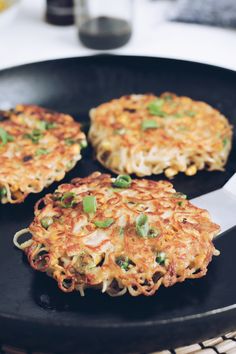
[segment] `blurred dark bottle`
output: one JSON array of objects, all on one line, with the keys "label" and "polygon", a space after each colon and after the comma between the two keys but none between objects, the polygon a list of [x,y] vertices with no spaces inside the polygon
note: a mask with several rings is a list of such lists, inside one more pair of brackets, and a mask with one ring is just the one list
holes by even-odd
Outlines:
[{"label": "blurred dark bottle", "polygon": [[74,9],[73,0],[47,0],[46,17],[46,21],[51,24],[61,26],[65,26],[74,24]]},{"label": "blurred dark bottle", "polygon": [[82,43],[89,48],[96,49],[114,49],[125,45],[130,39],[132,32],[133,1],[134,0],[74,0],[75,6],[75,19],[78,29],[79,38]]}]

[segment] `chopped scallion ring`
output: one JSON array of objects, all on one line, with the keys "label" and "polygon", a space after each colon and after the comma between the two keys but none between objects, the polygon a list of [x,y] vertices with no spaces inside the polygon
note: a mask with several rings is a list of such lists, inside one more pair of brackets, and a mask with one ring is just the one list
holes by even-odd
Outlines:
[{"label": "chopped scallion ring", "polygon": [[82,140],[81,142],[80,140],[80,145],[81,149],[83,149],[87,147],[88,145],[86,140]]},{"label": "chopped scallion ring", "polygon": [[112,218],[106,218],[108,219],[100,220],[95,220],[94,223],[98,228],[107,228],[113,224],[114,223],[114,219]]},{"label": "chopped scallion ring", "polygon": [[33,143],[37,144],[39,141],[43,136],[43,135],[42,131],[38,129],[34,129],[32,132],[32,133],[25,134],[24,137],[24,138],[28,138],[28,139],[32,140]]},{"label": "chopped scallion ring", "polygon": [[0,138],[2,142],[1,142],[0,146],[2,146],[8,143],[9,142],[15,141],[14,140],[13,136],[9,135],[6,130],[0,127]]},{"label": "chopped scallion ring", "polygon": [[48,216],[48,217],[47,216],[43,217],[40,221],[40,222],[44,229],[48,229],[49,226],[53,224],[53,218]]},{"label": "chopped scallion ring", "polygon": [[134,263],[127,257],[120,256],[116,258],[116,263],[119,267],[125,271],[128,271],[130,265],[131,265]]},{"label": "chopped scallion ring", "polygon": [[143,214],[141,214],[137,217],[136,222],[136,231],[139,236],[143,237],[147,237],[149,232],[148,218],[147,215]]},{"label": "chopped scallion ring", "polygon": [[147,107],[150,114],[162,117],[165,117],[167,114],[162,110],[164,102],[166,102],[162,99],[158,98],[150,103],[149,103],[148,107]]},{"label": "chopped scallion ring", "polygon": [[157,122],[153,120],[144,120],[142,123],[141,128],[142,126],[142,130],[152,129],[159,128],[159,126]]},{"label": "chopped scallion ring", "polygon": [[0,199],[1,199],[7,196],[7,189],[4,187],[0,187]]},{"label": "chopped scallion ring", "polygon": [[35,155],[37,156],[46,155],[50,152],[46,149],[42,148],[37,150],[36,149]]},{"label": "chopped scallion ring", "polygon": [[65,140],[65,144],[69,146],[74,145],[76,142],[74,139],[68,138],[66,139]]},{"label": "chopped scallion ring", "polygon": [[83,202],[83,211],[88,214],[90,214],[95,213],[97,209],[97,205],[96,198],[95,196],[85,196],[83,199],[82,204]]},{"label": "chopped scallion ring", "polygon": [[70,208],[74,206],[76,204],[75,199],[75,193],[71,192],[68,192],[64,194],[63,195],[61,198],[61,206],[64,208]]},{"label": "chopped scallion ring", "polygon": [[164,265],[166,260],[166,256],[165,252],[158,252],[157,254],[156,261],[158,264],[163,265]]},{"label": "chopped scallion ring", "polygon": [[119,175],[115,180],[113,183],[113,186],[120,188],[126,188],[130,187],[130,186],[132,182],[132,180],[130,176],[128,175]]},{"label": "chopped scallion ring", "polygon": [[148,233],[147,236],[149,238],[154,238],[160,235],[160,231],[155,228],[150,228]]}]

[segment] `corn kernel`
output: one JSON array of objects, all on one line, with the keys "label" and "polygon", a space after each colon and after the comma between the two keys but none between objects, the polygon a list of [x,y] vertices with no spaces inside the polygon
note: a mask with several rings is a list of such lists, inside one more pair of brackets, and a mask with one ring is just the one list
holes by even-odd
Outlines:
[{"label": "corn kernel", "polygon": [[177,173],[178,175],[178,170],[177,170],[173,168],[167,168],[164,172],[166,176],[166,177],[170,178],[176,175]]},{"label": "corn kernel", "polygon": [[197,173],[197,169],[196,165],[190,165],[192,166],[188,167],[185,173],[187,176],[192,176],[196,174]]}]

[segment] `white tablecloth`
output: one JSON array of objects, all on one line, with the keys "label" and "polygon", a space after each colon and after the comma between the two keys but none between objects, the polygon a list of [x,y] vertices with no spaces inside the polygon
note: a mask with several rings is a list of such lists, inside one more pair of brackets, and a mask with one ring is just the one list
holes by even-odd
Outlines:
[{"label": "white tablecloth", "polygon": [[[145,55],[176,58],[184,59],[213,64],[236,70],[236,31],[234,30],[195,25],[165,22],[164,18],[172,1],[162,0],[157,1],[143,0],[135,0],[135,10],[134,33],[131,41],[125,47],[112,51],[113,53],[122,54]],[[59,27],[46,24],[44,20],[45,6],[45,0],[22,0],[19,12],[14,21],[0,28],[0,69],[20,64],[56,58],[87,55],[98,52],[87,49],[80,44],[78,40],[76,28],[74,26],[66,27]],[[110,0],[115,2],[120,0]]]}]

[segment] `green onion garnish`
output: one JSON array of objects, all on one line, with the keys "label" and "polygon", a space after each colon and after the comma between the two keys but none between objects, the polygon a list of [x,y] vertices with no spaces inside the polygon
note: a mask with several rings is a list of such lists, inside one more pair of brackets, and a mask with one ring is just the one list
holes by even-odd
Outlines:
[{"label": "green onion garnish", "polygon": [[225,137],[222,141],[224,147],[227,145],[229,140],[226,138]]},{"label": "green onion garnish", "polygon": [[138,235],[143,237],[147,237],[147,236],[149,232],[148,218],[147,215],[143,214],[141,214],[137,217],[136,222],[136,231]]},{"label": "green onion garnish", "polygon": [[114,134],[119,135],[124,135],[126,132],[127,131],[123,128],[118,129],[114,130]]},{"label": "green onion garnish", "polygon": [[95,220],[94,223],[98,228],[107,228],[113,224],[114,223],[114,219],[112,218],[107,218],[103,220]]},{"label": "green onion garnish", "polygon": [[88,214],[95,213],[97,208],[96,197],[94,196],[85,196],[83,199],[82,204],[83,202],[83,211]]},{"label": "green onion garnish", "polygon": [[68,138],[66,139],[65,140],[65,144],[69,146],[74,145],[76,142],[74,139]]},{"label": "green onion garnish", "polygon": [[124,229],[124,227],[120,227],[119,230],[119,236],[124,236],[125,227]]},{"label": "green onion garnish", "polygon": [[177,113],[172,116],[175,118],[181,118],[185,117],[185,114],[183,113]]},{"label": "green onion garnish", "polygon": [[159,234],[160,236],[160,231],[155,228],[150,228],[147,235],[148,238],[154,238],[158,236]]},{"label": "green onion garnish", "polygon": [[113,183],[113,186],[120,188],[126,188],[130,187],[130,186],[132,182],[132,180],[130,176],[128,175],[119,175],[115,180]]},{"label": "green onion garnish", "polygon": [[197,113],[196,112],[187,110],[188,111],[184,111],[184,112],[187,116],[192,117],[196,116]]},{"label": "green onion garnish", "polygon": [[68,192],[64,194],[63,195],[61,198],[61,206],[64,208],[69,208],[73,207],[76,203],[75,198],[75,193],[71,192]]},{"label": "green onion garnish", "polygon": [[1,187],[0,190],[0,199],[4,198],[7,194],[7,189],[5,187]]},{"label": "green onion garnish", "polygon": [[42,148],[41,149],[37,149],[35,153],[36,156],[46,155],[50,152],[46,149]]},{"label": "green onion garnish", "polygon": [[165,264],[166,256],[167,255],[163,252],[158,252],[157,254],[156,261],[158,264],[163,265]]},{"label": "green onion garnish", "polygon": [[55,128],[58,125],[54,122],[49,122],[45,121],[41,120],[43,121],[38,121],[37,124],[37,128],[40,130],[47,130]]},{"label": "green onion garnish", "polygon": [[9,135],[7,132],[7,131],[0,127],[0,139],[2,140],[2,144],[1,142],[0,146],[2,146],[8,143],[9,142],[15,141],[14,140],[13,136]]},{"label": "green onion garnish", "polygon": [[80,140],[80,145],[81,149],[83,149],[87,147],[88,145],[86,140],[82,140],[81,142]]},{"label": "green onion garnish", "polygon": [[173,193],[172,196],[176,198],[178,198],[187,199],[187,195],[184,194],[180,192],[175,192],[177,193]]},{"label": "green onion garnish", "polygon": [[116,258],[116,264],[122,269],[126,271],[128,271],[129,265],[133,264],[132,263],[132,261],[127,257],[120,256]]},{"label": "green onion garnish", "polygon": [[152,120],[147,120],[143,121],[141,126],[142,128],[142,130],[152,129],[159,128],[159,126],[156,121]]},{"label": "green onion garnish", "polygon": [[147,108],[148,108],[150,114],[162,117],[165,117],[167,114],[162,110],[164,102],[164,100],[159,98],[150,103]]},{"label": "green onion garnish", "polygon": [[31,139],[34,144],[37,144],[39,141],[43,136],[43,135],[42,131],[38,129],[34,129],[31,134],[29,133],[24,135],[24,139],[25,138]]},{"label": "green onion garnish", "polygon": [[44,229],[48,229],[49,226],[53,224],[53,218],[48,216],[49,217],[45,216],[47,217],[43,217],[40,222]]}]

